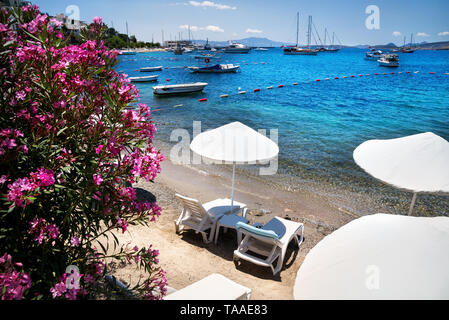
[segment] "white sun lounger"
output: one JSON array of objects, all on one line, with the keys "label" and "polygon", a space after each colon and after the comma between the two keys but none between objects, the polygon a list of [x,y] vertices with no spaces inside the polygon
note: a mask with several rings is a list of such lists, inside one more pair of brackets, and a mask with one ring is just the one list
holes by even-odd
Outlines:
[{"label": "white sun lounger", "polygon": [[[246,260],[255,264],[262,266],[271,267],[274,276],[282,269],[286,251],[291,240],[294,238],[299,248],[303,240],[304,225],[300,223],[278,217],[274,217],[267,223],[263,227],[259,228],[238,221],[236,225],[240,240],[244,236],[238,247],[234,252],[234,261],[236,262],[240,259]],[[267,258],[264,259],[254,255],[254,253]],[[278,259],[276,266],[272,264]]]},{"label": "white sun lounger", "polygon": [[[241,212],[246,205],[235,201],[233,206],[231,208],[231,199],[217,199],[203,204],[198,200],[186,197],[176,193],[176,197],[182,202],[183,209],[179,217],[175,222],[176,233],[180,233],[185,227],[188,227],[195,230],[196,233],[201,233],[204,242],[208,243],[213,240],[217,222],[223,215],[232,213]],[[210,234],[208,238],[206,231],[210,228]]]},{"label": "white sun lounger", "polygon": [[163,300],[249,300],[252,290],[231,280],[220,274],[214,273],[186,287],[168,295]]}]

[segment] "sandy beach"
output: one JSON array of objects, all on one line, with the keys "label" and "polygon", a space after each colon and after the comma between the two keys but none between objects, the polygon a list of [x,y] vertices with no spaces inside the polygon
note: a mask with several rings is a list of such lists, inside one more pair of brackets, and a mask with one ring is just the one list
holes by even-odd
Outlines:
[{"label": "sandy beach", "polygon": [[[209,170],[193,166],[175,165],[168,159],[163,162],[161,174],[156,178],[155,183],[141,182],[135,185],[141,197],[155,196],[159,205],[163,208],[163,213],[156,223],[152,223],[149,228],[142,226],[130,226],[124,234],[117,234],[122,243],[130,243],[139,247],[152,245],[160,251],[160,265],[167,272],[168,286],[178,290],[213,273],[219,273],[252,289],[251,299],[293,299],[293,287],[297,271],[309,250],[313,247],[326,235],[355,218],[356,217],[336,209],[315,195],[302,192],[291,192],[274,188],[255,177],[237,176],[235,199],[246,204],[251,212],[247,217],[251,222],[265,222],[275,216],[285,217],[304,223],[305,227],[304,241],[299,249],[292,242],[289,247],[284,264],[284,269],[275,277],[269,268],[260,267],[244,261],[236,268],[233,262],[233,252],[237,247],[235,230],[230,230],[226,233],[220,233],[218,244],[204,244],[200,234],[196,234],[192,231],[185,231],[179,235],[175,233],[174,223],[183,208],[175,197],[175,192],[198,199],[204,203],[218,198],[230,197],[231,189],[231,181],[229,175],[217,172],[211,164]],[[116,277],[126,283],[133,283],[139,279],[140,271],[130,266],[113,271]],[[262,215],[257,215],[261,211],[269,212]]]}]

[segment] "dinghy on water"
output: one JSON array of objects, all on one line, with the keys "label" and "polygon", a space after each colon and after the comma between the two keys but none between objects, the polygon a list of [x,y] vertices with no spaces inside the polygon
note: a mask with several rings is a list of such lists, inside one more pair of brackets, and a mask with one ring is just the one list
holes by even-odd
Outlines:
[{"label": "dinghy on water", "polygon": [[154,67],[146,67],[140,68],[140,72],[148,72],[161,71],[163,67],[161,66],[158,66]]},{"label": "dinghy on water", "polygon": [[212,66],[198,67],[188,67],[188,69],[192,71],[194,73],[235,73],[240,69],[240,65],[226,64],[217,64]]},{"label": "dinghy on water", "polygon": [[202,82],[198,82],[194,83],[186,83],[182,84],[166,85],[157,86],[153,87],[153,93],[156,95],[161,95],[180,94],[184,94],[203,91],[202,90],[208,85],[208,83]]},{"label": "dinghy on water", "polygon": [[157,81],[158,77],[158,75],[152,75],[154,76],[149,76],[133,77],[129,77],[130,81],[133,82],[152,82]]}]

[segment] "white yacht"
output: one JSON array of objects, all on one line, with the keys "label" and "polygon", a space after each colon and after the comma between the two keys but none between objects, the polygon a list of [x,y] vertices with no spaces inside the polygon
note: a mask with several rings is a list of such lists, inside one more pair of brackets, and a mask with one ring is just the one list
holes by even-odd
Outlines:
[{"label": "white yacht", "polygon": [[231,44],[224,48],[224,52],[227,53],[250,53],[248,52],[252,49],[251,48],[239,43],[231,43]]},{"label": "white yacht", "polygon": [[365,60],[367,60],[376,61],[380,59],[383,54],[381,50],[372,49],[368,51],[367,51],[365,55]]},{"label": "white yacht", "polygon": [[378,61],[380,66],[389,67],[398,67],[399,65],[399,58],[397,54],[384,54]]},{"label": "white yacht", "polygon": [[188,93],[199,92],[203,90],[208,84],[209,83],[201,82],[197,82],[195,83],[186,83],[182,84],[166,85],[154,86],[153,89],[153,93],[156,95],[183,94]]}]

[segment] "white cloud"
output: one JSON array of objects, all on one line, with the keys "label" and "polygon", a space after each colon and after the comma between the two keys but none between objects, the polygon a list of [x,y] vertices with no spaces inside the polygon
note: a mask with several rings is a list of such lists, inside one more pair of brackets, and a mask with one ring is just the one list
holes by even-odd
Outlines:
[{"label": "white cloud", "polygon": [[425,37],[429,37],[430,35],[424,32],[420,32],[416,34],[418,35],[416,36]]},{"label": "white cloud", "polygon": [[248,28],[246,31],[246,33],[261,33],[264,31],[256,29]]},{"label": "white cloud", "polygon": [[401,35],[401,32],[397,31],[395,31],[391,34],[396,37]]},{"label": "white cloud", "polygon": [[[224,32],[224,30],[218,26],[210,25],[209,25],[205,27],[191,26],[190,25],[190,30],[196,32],[196,31],[203,30],[215,32]],[[189,29],[189,25],[185,24],[186,25],[180,25],[179,28],[184,30],[188,30]]]},{"label": "white cloud", "polygon": [[[190,26],[190,30],[195,32],[201,29],[202,28],[200,28],[197,26]],[[180,25],[179,28],[184,30],[188,30],[189,29],[189,25]]]},{"label": "white cloud", "polygon": [[224,32],[224,30],[217,26],[209,25],[203,29],[206,29],[204,30],[215,32]]},{"label": "white cloud", "polygon": [[196,1],[189,1],[189,4],[196,7],[212,7],[221,10],[236,10],[237,8],[238,7],[226,5],[212,2],[213,1],[204,1],[200,2]]},{"label": "white cloud", "polygon": [[438,36],[449,36],[449,31],[443,31],[445,32],[440,32],[439,31]]}]

